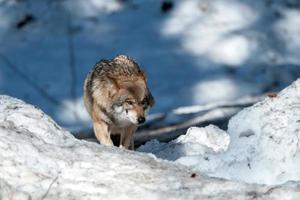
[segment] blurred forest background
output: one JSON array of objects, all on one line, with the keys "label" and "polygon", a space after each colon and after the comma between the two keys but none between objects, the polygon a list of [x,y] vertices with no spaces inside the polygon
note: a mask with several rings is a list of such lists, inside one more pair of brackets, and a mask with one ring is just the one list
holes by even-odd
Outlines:
[{"label": "blurred forest background", "polygon": [[149,86],[157,102],[151,113],[166,113],[183,106],[203,105],[221,102],[230,102],[245,96],[255,96],[280,90],[299,77],[300,73],[300,0],[193,0],[45,0],[0,0],[0,93],[16,97],[39,107],[55,119],[62,126],[75,132],[92,126],[82,103],[82,87],[85,76],[98,60],[112,58],[118,54],[125,54],[135,58],[148,75]]}]

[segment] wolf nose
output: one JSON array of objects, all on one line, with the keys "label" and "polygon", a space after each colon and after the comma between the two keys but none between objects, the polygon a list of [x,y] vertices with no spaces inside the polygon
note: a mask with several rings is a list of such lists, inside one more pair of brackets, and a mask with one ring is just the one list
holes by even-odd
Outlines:
[{"label": "wolf nose", "polygon": [[139,117],[138,120],[138,124],[141,124],[145,122],[145,117]]}]

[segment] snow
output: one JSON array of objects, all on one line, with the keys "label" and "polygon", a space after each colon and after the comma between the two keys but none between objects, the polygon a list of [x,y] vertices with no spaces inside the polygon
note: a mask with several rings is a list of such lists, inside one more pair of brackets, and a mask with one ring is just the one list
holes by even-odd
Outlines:
[{"label": "snow", "polygon": [[[294,63],[299,63],[299,54],[296,52],[299,51],[300,45],[300,40],[298,36],[300,33],[300,21],[298,20],[300,16],[300,11],[297,9],[289,9],[291,10],[286,10],[283,14],[283,18],[276,23],[274,27],[274,28],[279,34],[283,39],[286,45],[287,50],[286,55],[288,58],[289,62]],[[287,42],[289,41],[294,41],[292,42]]]},{"label": "snow", "polygon": [[121,4],[117,1],[109,1],[89,0],[77,0],[75,1],[66,1],[64,5],[64,6],[67,10],[69,12],[80,17],[94,17],[99,15],[99,12],[108,13],[115,12],[121,9]]},{"label": "snow", "polygon": [[168,143],[161,143],[156,140],[153,140],[139,147],[138,151],[145,152],[150,152],[154,153],[157,157],[170,160],[176,160],[184,156],[190,156],[209,153],[220,153],[226,151],[229,145],[229,140],[230,142],[229,136],[226,132],[213,125],[210,125],[204,128],[192,127],[187,130],[187,133]]},{"label": "snow", "polygon": [[[169,35],[183,35],[182,44],[183,48],[195,55],[200,56],[207,57],[216,63],[225,64],[235,66],[242,64],[248,59],[251,54],[251,45],[252,41],[243,35],[239,34],[235,35],[230,33],[244,28],[251,25],[258,18],[258,14],[250,7],[237,1],[215,1],[214,3],[207,1],[200,2],[198,1],[181,1],[172,16],[166,23],[162,33]],[[187,18],[184,20],[179,20],[182,18]],[[227,34],[227,38],[223,36]],[[198,15],[194,13],[200,13]]]},{"label": "snow", "polygon": [[300,162],[300,125],[299,121],[300,103],[300,79],[299,79],[282,91],[276,97],[268,97],[262,101],[254,105],[243,110],[230,119],[228,127],[227,133],[211,125],[203,128],[192,128],[184,135],[168,143],[160,143],[156,141],[151,141],[139,148],[139,151],[152,153],[158,157],[186,165],[198,170],[210,176],[251,183],[276,185],[291,181],[300,181],[300,172],[299,168]]},{"label": "snow", "polygon": [[214,77],[210,77],[209,79],[204,79],[200,82],[202,83],[196,84],[193,88],[193,101],[196,103],[201,105],[206,103],[207,102],[216,102],[220,101],[220,99],[223,101],[232,101],[232,97],[245,96],[249,94],[254,94],[256,90],[252,87],[256,84],[255,83],[253,84],[242,82],[241,81],[232,79],[232,77],[227,77],[218,76]]},{"label": "snow", "polygon": [[[15,198],[20,199],[95,199],[103,198],[108,199],[159,199],[163,198],[168,199],[180,198],[187,199],[211,198],[218,199],[222,197],[246,198],[250,199],[252,193],[264,194],[271,187],[242,184],[218,179],[214,179],[203,176],[185,167],[157,159],[152,156],[113,147],[106,147],[98,144],[77,140],[68,132],[63,130],[51,119],[41,111],[19,100],[6,96],[0,96],[0,135],[0,155],[2,162],[0,168],[0,195],[1,199]],[[268,196],[280,191],[289,191],[293,198],[300,193],[295,189],[296,183],[272,190]],[[198,174],[194,178],[190,177],[192,173]]]},{"label": "snow", "polygon": [[[0,79],[0,93],[17,97],[40,107],[62,126],[74,132],[88,128],[91,124],[82,102],[82,83],[87,73],[97,61],[103,58],[111,58],[120,53],[133,56],[148,74],[149,86],[157,102],[151,114],[170,111],[178,107],[235,99],[245,95],[260,94],[265,92],[279,90],[288,85],[300,75],[299,60],[299,5],[296,0],[280,1],[220,0],[189,0],[185,1],[175,0],[173,9],[165,13],[160,11],[162,1],[144,0],[112,1],[100,0],[46,0],[42,1],[34,0],[23,1],[4,0],[0,2]],[[22,28],[15,27],[28,13],[36,19]],[[41,93],[24,79],[25,76],[56,101],[51,100]],[[10,67],[4,58],[8,59],[16,68]]]},{"label": "snow", "polygon": [[[251,199],[255,198],[264,199],[296,199],[300,197],[300,182],[290,182],[276,187],[243,183],[208,177],[193,169],[174,163],[155,158],[153,155],[130,151],[114,147],[108,147],[98,144],[75,139],[71,134],[58,126],[53,120],[40,110],[19,100],[6,96],[0,96],[0,198],[4,200],[13,199],[109,199],[239,199]],[[211,131],[215,130],[221,135],[225,134],[215,127],[206,128]],[[207,139],[203,137],[203,141],[211,142],[211,137],[207,135]],[[194,135],[197,131],[192,129],[190,135]],[[199,129],[204,133],[206,130]]]},{"label": "snow", "polygon": [[[300,150],[299,141],[300,131],[299,117],[300,81],[299,79],[286,89],[279,93],[277,97],[273,98],[269,98],[249,108],[244,110],[231,119],[228,126],[228,133],[230,134],[232,147],[228,152],[229,160],[226,161],[227,163],[232,162],[231,158],[239,156],[238,163],[232,165],[227,171],[225,176],[232,177],[231,173],[237,173],[236,169],[240,170],[241,175],[234,175],[240,180],[247,180],[250,182],[276,184],[292,180],[300,180],[300,172],[298,167],[300,163]],[[237,151],[239,148],[244,150]],[[247,170],[246,165],[250,166]]]}]

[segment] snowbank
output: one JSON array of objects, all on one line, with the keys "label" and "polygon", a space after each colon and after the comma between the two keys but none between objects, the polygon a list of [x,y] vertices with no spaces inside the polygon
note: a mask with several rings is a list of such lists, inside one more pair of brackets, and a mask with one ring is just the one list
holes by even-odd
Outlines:
[{"label": "snowbank", "polygon": [[[243,110],[231,119],[228,126],[228,132],[231,138],[231,145],[224,160],[229,169],[220,173],[228,177],[235,177],[240,180],[244,180],[249,182],[266,183],[276,184],[291,180],[300,181],[300,128],[300,78],[297,81],[274,97],[267,98],[263,101],[249,108]],[[229,168],[229,163],[233,163]]]},{"label": "snowbank", "polygon": [[[230,146],[228,140],[228,135],[214,127],[210,126],[199,129],[192,129],[185,135],[167,144],[151,141],[139,149],[140,151],[151,152],[157,156],[169,160],[175,160],[179,163],[190,166],[202,172],[211,176],[253,183],[268,184],[279,184],[288,181],[299,181],[300,179],[300,120],[299,116],[300,110],[300,78],[290,86],[281,92],[276,96],[267,98],[251,107],[245,109],[233,117],[230,121],[228,127],[228,133],[230,137]],[[225,153],[219,152],[218,147],[224,150],[228,149]],[[211,140],[204,140],[201,138],[210,138]],[[217,145],[211,149],[211,144]]]},{"label": "snowbank", "polygon": [[183,166],[157,159],[149,155],[120,149],[112,147],[107,147],[94,143],[77,140],[70,133],[63,130],[51,119],[38,109],[19,100],[6,96],[0,96],[0,199],[78,199],[209,199],[249,199],[258,198],[281,199],[283,195],[288,199],[294,199],[300,196],[299,183],[291,183],[277,187],[253,185],[234,182],[202,176],[198,172]]}]

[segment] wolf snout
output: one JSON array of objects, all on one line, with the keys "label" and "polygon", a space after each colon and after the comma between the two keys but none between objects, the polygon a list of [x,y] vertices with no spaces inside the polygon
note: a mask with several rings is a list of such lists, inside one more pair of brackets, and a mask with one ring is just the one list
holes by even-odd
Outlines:
[{"label": "wolf snout", "polygon": [[146,120],[145,117],[140,117],[137,119],[138,123],[139,124],[143,124],[145,121]]}]

